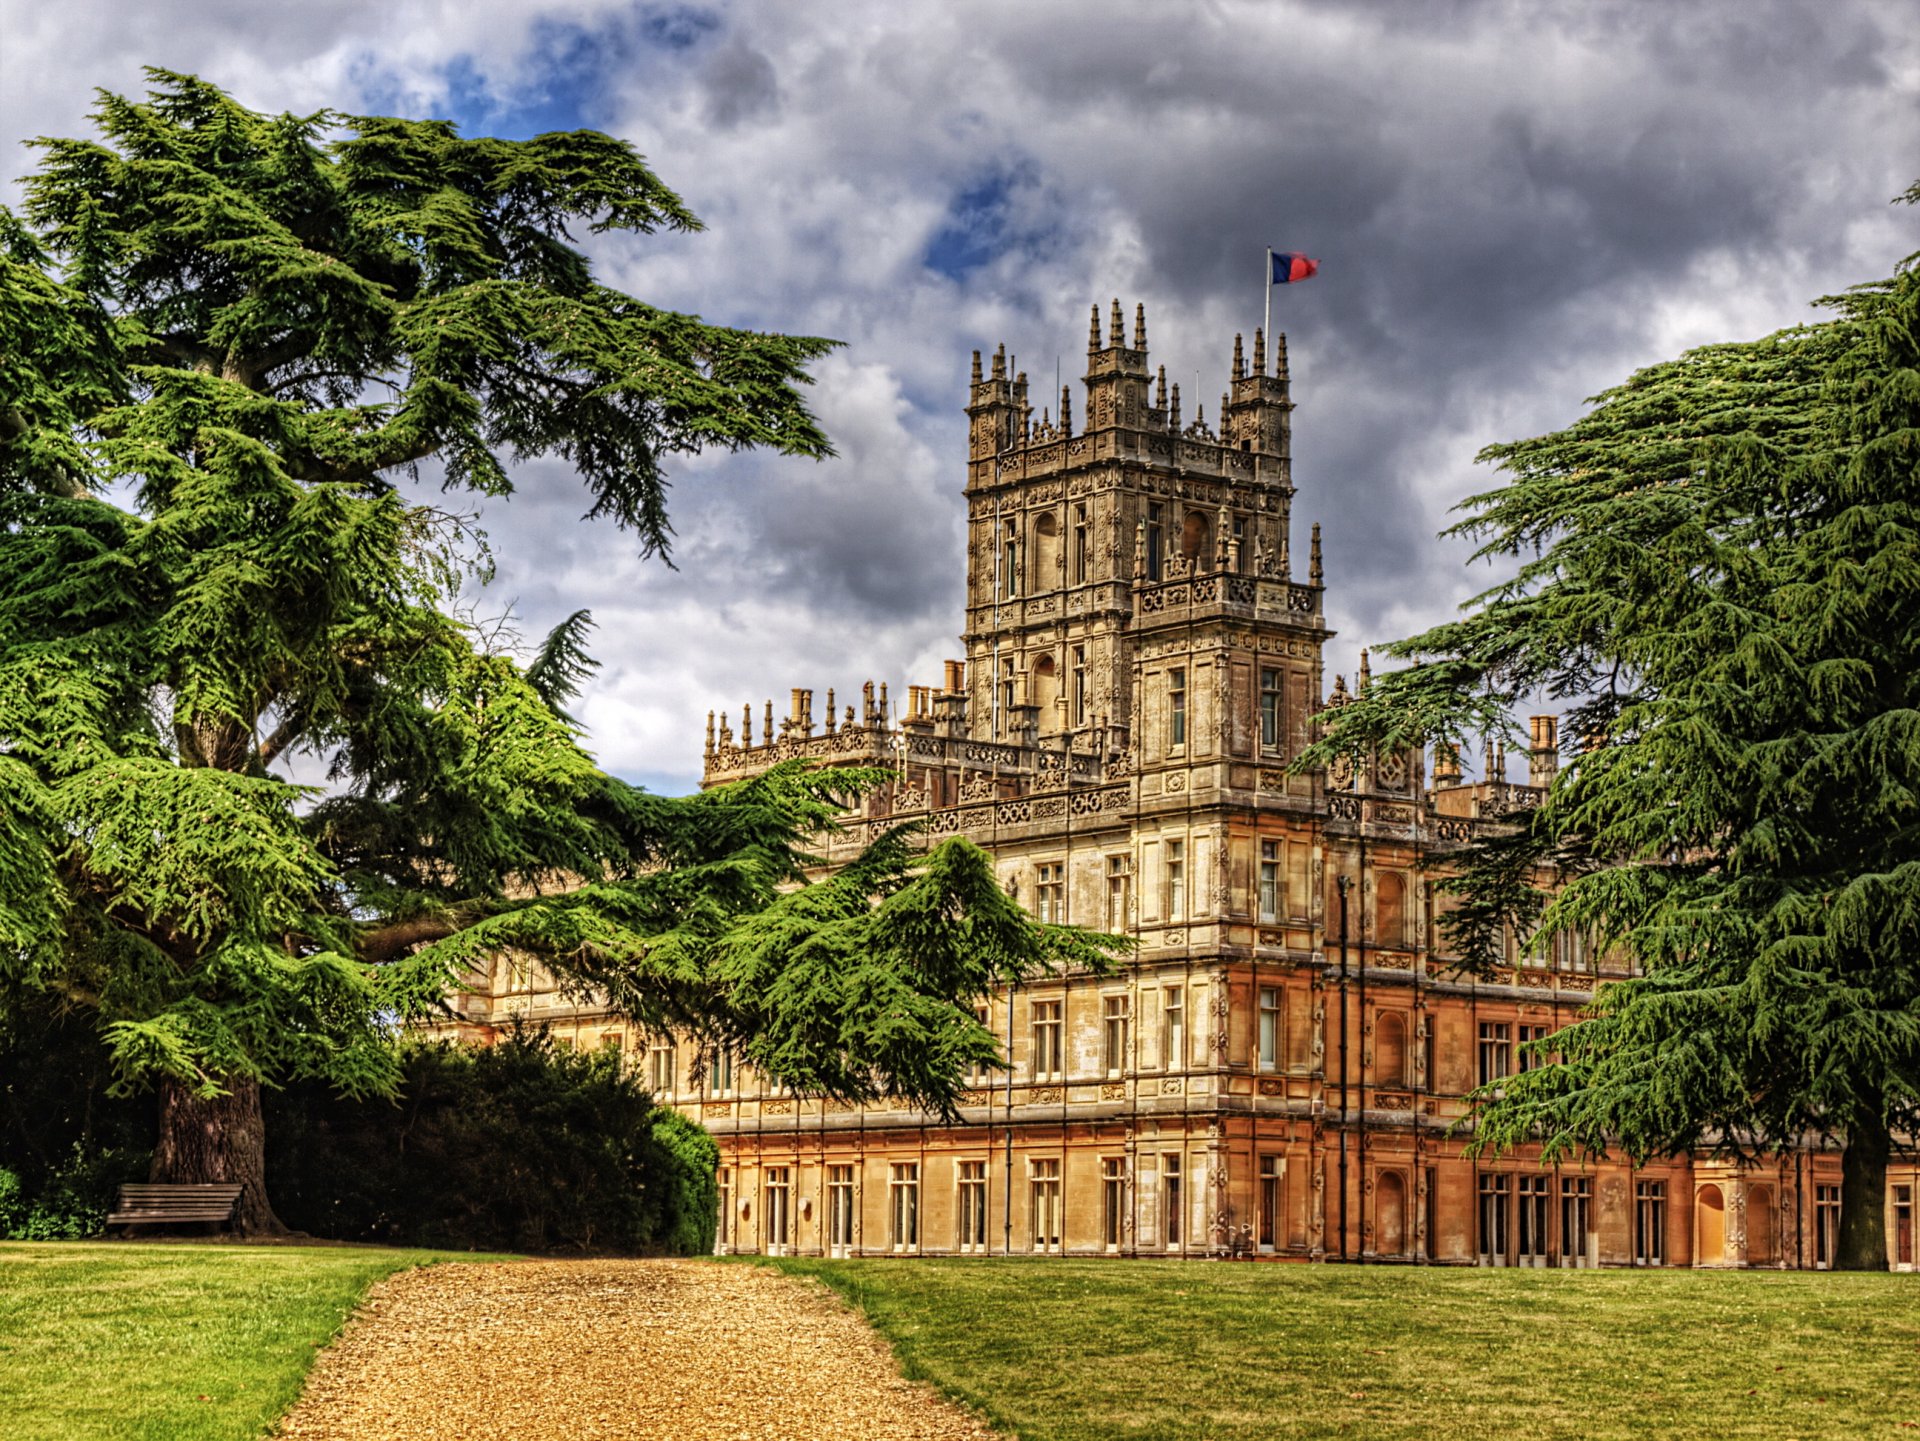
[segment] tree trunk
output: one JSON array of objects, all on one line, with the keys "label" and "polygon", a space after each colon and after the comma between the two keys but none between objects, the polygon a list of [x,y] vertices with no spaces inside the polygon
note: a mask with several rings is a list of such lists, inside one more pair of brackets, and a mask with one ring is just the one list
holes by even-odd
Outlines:
[{"label": "tree trunk", "polygon": [[264,1181],[264,1127],[258,1082],[236,1077],[227,1079],[228,1094],[210,1099],[199,1097],[183,1084],[167,1078],[160,1083],[158,1137],[149,1180],[163,1184],[236,1183],[243,1187],[234,1212],[233,1228],[241,1236],[289,1234],[268,1201]]},{"label": "tree trunk", "polygon": [[1885,1218],[1886,1174],[1890,1150],[1890,1133],[1883,1118],[1879,1114],[1850,1127],[1842,1156],[1842,1184],[1840,1226],[1834,1270],[1887,1270]]}]

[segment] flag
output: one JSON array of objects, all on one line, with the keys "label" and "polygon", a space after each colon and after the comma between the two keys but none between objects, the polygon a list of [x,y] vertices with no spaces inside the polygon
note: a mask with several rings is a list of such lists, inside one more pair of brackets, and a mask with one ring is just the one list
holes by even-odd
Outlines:
[{"label": "flag", "polygon": [[1305,280],[1317,274],[1319,264],[1317,260],[1301,254],[1271,252],[1272,271],[1271,282],[1277,284],[1286,284]]}]

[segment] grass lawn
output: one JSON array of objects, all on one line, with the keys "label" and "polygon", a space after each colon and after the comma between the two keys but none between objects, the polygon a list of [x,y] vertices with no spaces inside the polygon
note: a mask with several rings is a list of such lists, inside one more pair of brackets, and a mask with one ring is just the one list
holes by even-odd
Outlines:
[{"label": "grass lawn", "polygon": [[397,1270],[427,1261],[476,1258],[431,1252],[363,1248],[115,1243],[0,1243],[0,1436],[15,1441],[253,1441],[292,1404],[318,1349],[330,1340],[371,1283]]},{"label": "grass lawn", "polygon": [[1100,1261],[786,1261],[772,1262],[788,1273],[817,1276],[849,1299],[892,1341],[909,1376],[929,1381],[1027,1441],[1249,1441],[1279,1437],[1499,1437],[1506,1441],[1615,1437],[1920,1437],[1920,1276],[1677,1272],[1556,1272]]}]

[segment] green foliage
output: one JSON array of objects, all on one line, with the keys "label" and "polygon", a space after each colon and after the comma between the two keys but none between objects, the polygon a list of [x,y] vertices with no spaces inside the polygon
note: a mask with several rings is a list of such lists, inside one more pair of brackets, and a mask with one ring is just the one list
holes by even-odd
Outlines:
[{"label": "green foliage", "polygon": [[[1540,693],[1568,704],[1576,755],[1527,826],[1474,848],[1456,887],[1470,900],[1458,937],[1482,963],[1501,918],[1524,930],[1574,928],[1631,949],[1645,975],[1603,988],[1589,1017],[1551,1040],[1564,1062],[1530,1071],[1479,1097],[1477,1145],[1504,1147],[1542,1139],[1549,1158],[1621,1145],[1636,1156],[1702,1145],[1738,1150],[1787,1144],[1808,1131],[1841,1134],[1867,1154],[1920,1119],[1920,274],[1909,261],[1890,279],[1827,301],[1829,319],[1750,343],[1708,347],[1638,373],[1565,431],[1487,449],[1507,483],[1468,500],[1458,531],[1480,541],[1480,556],[1517,562],[1513,577],[1471,602],[1463,618],[1391,647],[1413,665],[1376,678],[1367,698],[1340,713],[1316,756],[1391,739],[1460,738]],[[1864,1181],[1849,1212],[1879,1209]],[[1549,905],[1537,888],[1566,879]]]},{"label": "green foliage", "polygon": [[[603,514],[665,553],[663,458],[715,446],[828,454],[798,389],[831,342],[714,327],[599,287],[567,227],[646,233],[698,223],[626,144],[584,131],[516,142],[462,138],[450,124],[375,117],[259,115],[195,78],[155,70],[146,100],[100,95],[97,139],[42,139],[22,224],[0,219],[0,313],[11,339],[0,376],[0,994],[40,994],[93,1014],[124,1089],[159,1083],[211,1098],[237,1079],[391,1097],[402,1082],[392,1029],[443,1014],[446,992],[511,949],[652,1024],[738,1042],[775,1078],[841,1095],[899,1094],[950,1108],[963,1064],[991,1053],[969,1004],[992,981],[1105,956],[1104,944],[1033,925],[1004,899],[978,851],[951,841],[923,859],[887,840],[842,879],[806,887],[807,844],[879,776],[794,768],[682,801],[649,796],[600,770],[562,707],[591,673],[585,612],[569,618],[525,666],[455,617],[459,586],[485,562],[465,519],[402,499],[395,476],[431,460],[453,486],[507,494],[514,461],[547,454],[571,461]],[[325,792],[290,785],[272,769],[295,755],[325,770]]]},{"label": "green foliage", "polygon": [[649,1094],[611,1052],[583,1054],[556,1047],[545,1031],[519,1031],[489,1049],[415,1044],[402,1054],[403,1082],[397,1101],[343,1099],[322,1086],[303,1086],[269,1100],[269,1188],[279,1212],[291,1225],[336,1239],[457,1248],[618,1252],[712,1249],[717,1148],[696,1126],[656,1109]]}]

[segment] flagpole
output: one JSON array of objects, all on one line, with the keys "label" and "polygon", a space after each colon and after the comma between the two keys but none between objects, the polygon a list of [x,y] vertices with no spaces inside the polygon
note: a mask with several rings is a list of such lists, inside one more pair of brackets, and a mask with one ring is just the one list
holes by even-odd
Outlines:
[{"label": "flagpole", "polygon": [[1273,345],[1271,325],[1271,307],[1272,265],[1273,253],[1270,246],[1266,250],[1266,256],[1264,276],[1265,294],[1265,324],[1263,332],[1267,345],[1270,349]]}]

